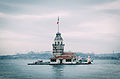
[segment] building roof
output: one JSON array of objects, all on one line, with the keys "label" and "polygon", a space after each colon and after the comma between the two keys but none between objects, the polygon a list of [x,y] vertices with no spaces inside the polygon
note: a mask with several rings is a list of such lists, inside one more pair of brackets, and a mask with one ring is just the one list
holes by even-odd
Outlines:
[{"label": "building roof", "polygon": [[74,55],[76,53],[63,53],[63,55]]},{"label": "building roof", "polygon": [[50,57],[50,59],[72,59],[74,57]]}]

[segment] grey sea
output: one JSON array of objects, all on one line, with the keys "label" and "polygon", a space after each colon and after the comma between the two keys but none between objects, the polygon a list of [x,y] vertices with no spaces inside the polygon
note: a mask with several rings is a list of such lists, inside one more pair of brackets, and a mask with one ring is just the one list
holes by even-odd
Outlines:
[{"label": "grey sea", "polygon": [[0,79],[120,79],[120,60],[94,60],[94,63],[89,65],[27,65],[27,63],[35,61],[36,60],[27,60],[15,59],[13,60],[0,60]]}]

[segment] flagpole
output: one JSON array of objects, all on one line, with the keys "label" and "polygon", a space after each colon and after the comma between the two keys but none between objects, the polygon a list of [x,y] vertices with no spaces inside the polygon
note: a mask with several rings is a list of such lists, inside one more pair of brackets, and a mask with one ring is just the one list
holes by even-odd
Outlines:
[{"label": "flagpole", "polygon": [[59,22],[58,24],[58,34],[59,32]]},{"label": "flagpole", "polygon": [[58,22],[57,20],[58,28],[58,34],[59,32],[59,15],[58,18]]}]

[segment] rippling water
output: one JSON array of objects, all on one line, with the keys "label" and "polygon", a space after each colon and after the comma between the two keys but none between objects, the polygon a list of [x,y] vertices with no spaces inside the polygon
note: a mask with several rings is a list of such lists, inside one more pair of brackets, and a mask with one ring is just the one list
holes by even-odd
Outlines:
[{"label": "rippling water", "polygon": [[31,62],[35,60],[20,60],[16,59],[18,60],[0,60],[0,79],[120,79],[120,60],[94,60],[94,63],[89,65],[27,65],[28,62]]}]

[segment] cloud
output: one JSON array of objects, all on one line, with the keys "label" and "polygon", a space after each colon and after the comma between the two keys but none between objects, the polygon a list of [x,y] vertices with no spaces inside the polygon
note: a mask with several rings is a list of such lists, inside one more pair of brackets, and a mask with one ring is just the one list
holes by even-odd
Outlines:
[{"label": "cloud", "polygon": [[47,39],[50,39],[46,36],[47,37],[43,37],[40,33],[39,35],[35,34],[28,34],[15,32],[8,30],[6,30],[2,31],[4,30],[0,31],[0,55],[12,54],[21,53],[27,53],[27,52],[32,50],[33,51],[37,51],[37,52],[41,50],[48,50],[52,47],[49,45],[47,44],[49,44],[49,40]]},{"label": "cloud", "polygon": [[8,31],[2,31],[4,30],[0,31],[0,38],[3,39],[14,39],[12,40],[17,39],[22,39],[20,38],[25,39],[32,39],[34,36],[22,34],[20,34],[16,32]]},{"label": "cloud", "polygon": [[115,0],[107,3],[105,3],[101,4],[90,7],[97,10],[120,10],[120,4],[119,6],[120,2],[119,0]]},{"label": "cloud", "polygon": [[[119,45],[120,34],[119,29],[120,29],[119,24],[120,26],[119,19],[120,21],[119,10],[119,3],[120,1],[116,0],[87,0],[81,1],[83,0],[77,1],[79,0],[73,1],[62,1],[43,1],[39,0],[35,1],[27,1],[21,0],[19,1],[13,0],[9,2],[9,0],[4,0],[6,1],[0,1],[0,41],[1,45],[0,50],[0,55],[2,51],[8,54],[11,54],[11,52],[22,51],[28,50],[26,51],[36,50],[40,51],[47,50],[52,50],[52,48],[51,44],[52,44],[57,30],[57,26],[56,21],[57,21],[57,17],[60,16],[60,31],[65,41],[66,47],[67,45],[66,50],[89,52],[89,50],[92,50],[96,52],[103,52],[107,53],[112,51],[114,49],[118,50],[120,46]],[[114,15],[112,11],[112,9],[114,11]]]},{"label": "cloud", "polygon": [[48,19],[55,18],[59,16],[61,17],[70,16],[70,13],[65,11],[62,11],[60,12],[48,13],[40,15],[30,14],[18,14],[20,15],[7,14],[1,12],[0,15],[0,17],[10,19],[15,19],[24,20],[28,19],[33,20],[34,19],[35,20],[39,20]]}]

